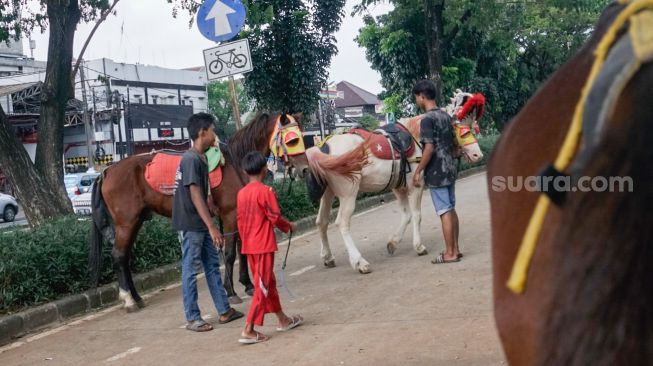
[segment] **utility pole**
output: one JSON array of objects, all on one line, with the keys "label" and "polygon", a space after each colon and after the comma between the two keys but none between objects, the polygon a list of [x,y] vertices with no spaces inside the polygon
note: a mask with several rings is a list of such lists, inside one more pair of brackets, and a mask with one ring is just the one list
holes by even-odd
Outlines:
[{"label": "utility pole", "polygon": [[87,149],[88,165],[89,170],[94,168],[94,155],[92,149],[92,141],[94,136],[91,138],[91,131],[89,118],[88,113],[88,108],[85,78],[84,67],[83,62],[79,70],[82,87],[83,116],[85,129]]},{"label": "utility pole", "polygon": [[231,94],[231,99],[234,117],[235,122],[237,130],[241,129],[242,127],[239,108],[237,99],[237,95],[235,87],[235,84],[233,76],[229,76],[228,78],[228,82]]}]

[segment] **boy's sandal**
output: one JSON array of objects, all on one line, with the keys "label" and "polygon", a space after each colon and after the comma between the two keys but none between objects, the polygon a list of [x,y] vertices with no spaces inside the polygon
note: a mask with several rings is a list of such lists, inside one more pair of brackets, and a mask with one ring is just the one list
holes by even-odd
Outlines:
[{"label": "boy's sandal", "polygon": [[280,332],[283,332],[288,331],[297,327],[303,323],[303,318],[299,315],[293,315],[291,318],[291,322],[285,327],[277,327],[276,331]]},{"label": "boy's sandal", "polygon": [[269,338],[269,337],[259,332],[256,332],[256,336],[255,338],[251,338],[247,337],[241,335],[242,338],[241,338],[237,341],[242,344],[254,344],[264,342],[270,339]]},{"label": "boy's sandal", "polygon": [[213,330],[213,326],[210,324],[201,319],[190,322],[186,325],[186,329],[191,331],[198,332],[205,332]]},{"label": "boy's sandal", "polygon": [[218,319],[219,324],[225,324],[241,318],[245,315],[244,314],[238,311],[233,308],[231,308],[229,312],[225,314],[227,318],[223,320],[221,316],[219,320]]}]

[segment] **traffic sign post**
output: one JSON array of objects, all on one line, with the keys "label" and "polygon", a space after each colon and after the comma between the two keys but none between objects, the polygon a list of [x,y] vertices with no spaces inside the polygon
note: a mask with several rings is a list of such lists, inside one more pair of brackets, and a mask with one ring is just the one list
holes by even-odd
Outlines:
[{"label": "traffic sign post", "polygon": [[[229,85],[235,121],[237,129],[241,129],[241,121],[233,75],[253,71],[248,40],[244,39],[235,42],[223,44],[212,49],[204,50],[204,57],[207,74],[207,80],[214,80],[229,76]],[[197,20],[198,28],[204,37],[215,42],[221,42],[228,41],[236,37],[244,25],[246,17],[246,10],[240,0],[205,0],[198,11]]]}]

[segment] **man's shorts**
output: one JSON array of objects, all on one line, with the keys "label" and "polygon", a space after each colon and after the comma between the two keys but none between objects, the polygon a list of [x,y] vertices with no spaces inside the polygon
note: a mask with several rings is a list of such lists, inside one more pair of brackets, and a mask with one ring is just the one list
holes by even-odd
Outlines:
[{"label": "man's shorts", "polygon": [[435,188],[430,188],[431,197],[438,216],[441,216],[455,208],[455,183],[447,186]]}]

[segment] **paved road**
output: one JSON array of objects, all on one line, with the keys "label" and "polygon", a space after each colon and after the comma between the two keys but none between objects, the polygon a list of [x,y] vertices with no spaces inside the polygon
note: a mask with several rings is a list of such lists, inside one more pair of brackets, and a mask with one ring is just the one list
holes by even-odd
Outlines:
[{"label": "paved road", "polygon": [[[274,334],[274,315],[269,315],[262,330],[273,337],[267,343],[249,346],[238,345],[237,340],[244,322],[240,320],[228,325],[217,325],[214,331],[202,334],[185,331],[179,287],[173,287],[147,298],[148,307],[135,314],[127,314],[115,309],[92,315],[68,325],[0,349],[0,365],[200,365],[209,364],[232,365],[497,365],[505,364],[492,317],[489,220],[485,178],[483,174],[460,180],[457,190],[461,230],[461,245],[466,257],[459,263],[440,265],[429,264],[433,255],[443,247],[441,229],[426,194],[423,203],[423,239],[430,252],[428,257],[417,257],[410,245],[410,233],[392,258],[385,253],[386,240],[398,219],[397,203],[392,203],[354,218],[352,232],[363,254],[373,267],[373,274],[361,275],[351,269],[341,240],[335,229],[331,229],[332,244],[338,267],[329,270],[320,265],[318,237],[313,233],[294,240],[287,269],[289,285],[299,298],[291,302],[281,288],[282,304],[289,313],[302,313],[307,323],[286,334]],[[211,321],[216,321],[203,278],[201,282],[200,306]],[[247,299],[238,309],[247,311],[249,303]]]}]

